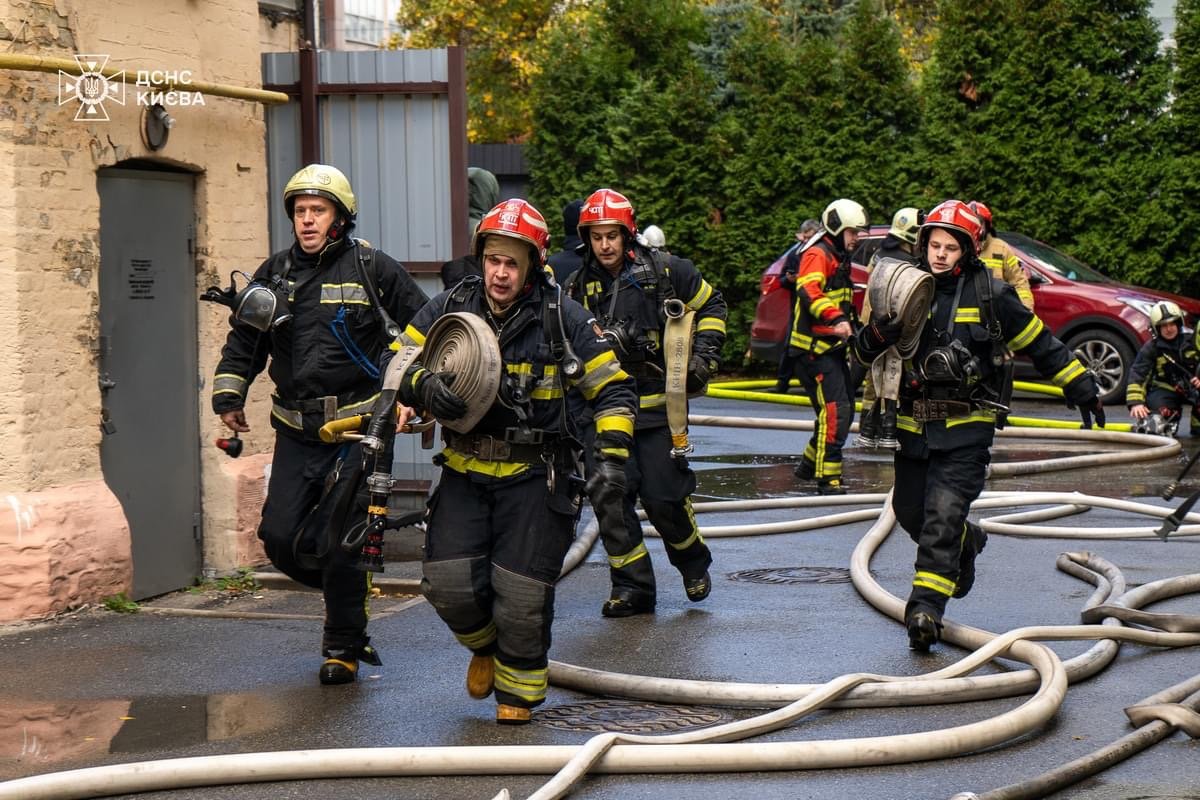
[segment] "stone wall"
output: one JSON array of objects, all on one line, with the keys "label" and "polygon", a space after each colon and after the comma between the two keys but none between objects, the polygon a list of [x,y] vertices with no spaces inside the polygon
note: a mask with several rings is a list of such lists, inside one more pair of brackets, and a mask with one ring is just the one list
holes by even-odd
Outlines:
[{"label": "stone wall", "polygon": [[[230,269],[253,269],[268,253],[264,110],[259,103],[209,96],[203,104],[168,108],[176,123],[165,148],[153,153],[142,143],[138,87],[128,85],[125,106],[105,103],[110,122],[76,122],[73,104],[59,105],[57,75],[0,69],[0,335],[6,346],[0,349],[0,494],[38,512],[38,535],[16,540],[18,513],[0,509],[0,585],[6,596],[26,579],[28,606],[0,606],[0,621],[52,613],[128,589],[130,576],[95,570],[99,561],[129,550],[129,532],[101,473],[97,371],[99,236],[98,169],[132,159],[150,159],[196,175],[196,292],[213,283],[227,283]],[[273,27],[259,16],[257,3],[240,0],[108,0],[12,0],[0,8],[0,52],[68,58],[84,53],[109,55],[108,66],[132,74],[139,70],[190,70],[196,81],[246,87],[261,86],[260,51],[294,49],[297,26],[286,19]],[[205,565],[222,572],[261,557],[241,527],[237,499],[246,495],[245,481],[261,480],[263,457],[234,468],[215,447],[202,447]],[[208,303],[199,310],[200,436],[206,444],[224,432],[209,408],[208,385],[227,331],[226,314]],[[247,455],[269,452],[268,382],[256,384],[247,411],[255,431],[245,437]],[[65,579],[64,572],[79,573],[81,580]],[[70,559],[59,556],[69,541]]]}]

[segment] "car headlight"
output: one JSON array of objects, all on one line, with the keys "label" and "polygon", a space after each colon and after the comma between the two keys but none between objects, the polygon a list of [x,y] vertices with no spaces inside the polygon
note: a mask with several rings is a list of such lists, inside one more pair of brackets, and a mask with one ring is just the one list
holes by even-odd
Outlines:
[{"label": "car headlight", "polygon": [[1142,298],[1122,296],[1118,296],[1117,300],[1130,307],[1149,318],[1150,311],[1154,304],[1154,301],[1149,300]]}]

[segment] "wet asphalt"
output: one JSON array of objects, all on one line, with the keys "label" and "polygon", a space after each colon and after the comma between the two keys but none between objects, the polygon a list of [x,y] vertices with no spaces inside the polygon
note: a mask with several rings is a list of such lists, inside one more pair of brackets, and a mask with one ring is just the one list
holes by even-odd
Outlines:
[{"label": "wet asphalt", "polygon": [[[128,615],[91,607],[44,622],[0,627],[0,780],[86,767],[190,756],[327,748],[581,744],[597,731],[674,732],[752,716],[752,709],[674,705],[591,696],[553,686],[531,725],[515,728],[495,725],[493,701],[470,701],[461,685],[468,657],[422,599],[389,591],[374,601],[371,632],[385,665],[366,666],[357,685],[321,688],[317,683],[321,604],[317,594],[279,587],[235,594],[215,590],[169,594]],[[551,658],[571,664],[640,675],[767,683],[816,683],[853,671],[916,676],[960,659],[964,651],[941,644],[928,656],[911,652],[901,625],[864,603],[848,580],[849,557],[869,521],[799,533],[712,539],[714,592],[703,604],[689,604],[657,538],[647,541],[660,584],[656,614],[610,621],[598,614],[608,589],[607,567],[600,547],[559,584]],[[734,774],[603,775],[586,778],[570,796],[578,798],[948,798],[960,791],[980,792],[1027,778],[1107,744],[1132,730],[1121,709],[1200,672],[1200,652],[1125,645],[1114,663],[1097,676],[1071,687],[1060,711],[1047,727],[998,748],[950,759],[897,766]],[[1130,585],[1195,571],[1200,563],[1200,539],[1086,541],[992,536],[979,561],[976,589],[950,605],[948,617],[997,633],[1028,624],[1074,624],[1093,587],[1055,569],[1061,551],[1092,550],[1120,567]],[[773,497],[812,492],[791,475],[809,433],[694,427],[699,500]],[[504,787],[525,798],[548,777],[516,774],[288,781],[141,793],[142,800],[306,798],[492,798]],[[755,742],[852,738],[925,731],[987,719],[1022,702],[1016,698],[955,705],[821,711]],[[1178,732],[1155,747],[1055,796],[1087,799],[1200,798],[1200,743]],[[1157,495],[1200,442],[1184,434],[1182,455],[1164,461],[992,480],[988,489],[1073,490],[1167,506]],[[883,542],[871,569],[884,588],[903,598],[910,580],[914,545],[899,531]],[[892,475],[888,456],[852,446],[845,451],[850,492],[887,491]],[[812,419],[807,408],[704,399],[693,402],[693,413]],[[997,441],[996,462],[1084,453],[1078,443]],[[388,581],[418,578],[417,536],[410,531],[389,544]],[[703,514],[704,526],[779,521],[817,510]],[[1064,525],[1150,525],[1145,518],[1096,509]],[[1057,402],[1025,398],[1016,403],[1021,415],[1072,418]],[[260,613],[252,619],[166,615],[153,609],[192,609]],[[1155,606],[1155,610],[1200,614],[1200,599],[1185,596]],[[1064,659],[1087,649],[1084,643],[1053,643]],[[1200,489],[1200,467],[1180,492]]]}]

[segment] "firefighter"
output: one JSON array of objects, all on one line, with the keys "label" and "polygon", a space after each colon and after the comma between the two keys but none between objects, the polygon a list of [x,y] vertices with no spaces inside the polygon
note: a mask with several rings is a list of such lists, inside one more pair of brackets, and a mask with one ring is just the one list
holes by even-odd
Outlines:
[{"label": "firefighter", "polygon": [[970,201],[967,206],[983,221],[984,233],[979,246],[980,258],[996,277],[1013,286],[1022,304],[1031,311],[1034,311],[1034,299],[1028,277],[1018,258],[1006,242],[997,236],[990,208],[980,201]]},{"label": "firefighter", "polygon": [[611,189],[600,189],[585,199],[578,227],[585,249],[583,267],[568,279],[565,290],[596,316],[604,337],[612,341],[622,365],[635,379],[639,406],[632,454],[625,467],[626,481],[623,515],[609,518],[592,497],[610,567],[611,593],[600,610],[604,617],[625,617],[655,611],[656,581],[635,506],[639,498],[648,518],[664,542],[669,561],[682,575],[686,597],[693,602],[705,600],[711,589],[711,554],[699,531],[690,501],[697,482],[684,453],[674,446],[669,426],[664,335],[666,324],[665,303],[678,300],[695,312],[695,329],[687,371],[686,392],[701,393],[718,368],[726,331],[726,306],[721,294],[705,281],[692,261],[638,244],[634,209],[626,197]]},{"label": "firefighter", "polygon": [[[579,454],[578,439],[566,410],[565,389],[578,390],[594,407],[598,458],[615,493],[608,502],[619,503],[623,466],[631,447],[636,404],[633,380],[626,374],[607,343],[597,336],[589,313],[564,297],[544,268],[549,233],[543,216],[523,199],[499,203],[481,221],[472,246],[484,272],[433,298],[417,315],[401,337],[402,343],[423,345],[433,323],[448,313],[463,312],[483,318],[497,337],[503,370],[498,397],[486,399],[486,410],[467,416],[466,400],[454,391],[456,376],[427,370],[419,361],[406,370],[400,389],[402,424],[417,407],[444,421],[479,418],[465,433],[444,430],[445,447],[434,461],[442,467],[439,485],[429,501],[422,592],[460,643],[472,651],[466,684],[469,695],[479,700],[495,692],[498,724],[529,723],[531,710],[545,700],[556,581],[573,536],[582,486],[572,478]],[[565,361],[556,360],[555,351],[570,352],[578,371],[568,379]]]},{"label": "firefighter", "polygon": [[[924,212],[914,207],[906,207],[895,212],[887,235],[871,258],[867,268],[868,275],[880,259],[888,258],[915,264],[919,261],[916,248],[920,226],[924,220]],[[867,381],[863,388],[862,410],[857,445],[872,448],[882,446],[893,450],[896,444],[894,414],[881,414],[881,408],[872,381]],[[855,358],[850,361],[851,385],[856,388],[861,383],[867,372]],[[861,314],[863,318],[870,318],[870,296],[864,295]]]},{"label": "firefighter", "polygon": [[[356,492],[362,458],[359,445],[323,444],[316,433],[326,421],[369,412],[378,393],[379,357],[389,344],[372,303],[380,303],[398,324],[404,325],[428,299],[400,264],[386,254],[351,236],[358,206],[349,181],[336,167],[313,163],[299,170],[286,184],[282,198],[296,237],[292,245],[262,262],[251,283],[272,295],[271,312],[262,319],[249,318],[250,308],[265,310],[264,304],[243,304],[230,320],[231,326],[213,381],[212,408],[226,426],[240,433],[250,429],[243,409],[250,384],[270,360],[269,375],[275,386],[270,423],[277,432],[267,493],[258,534],[272,563],[295,581],[323,591],[326,613],[319,678],[324,685],[354,682],[360,659],[378,665],[379,657],[368,641],[366,601],[370,574],[356,569],[357,556],[329,542],[339,534],[340,519],[331,518],[329,499]],[[372,300],[367,283],[374,284],[378,294]],[[335,486],[323,493],[327,479]]]},{"label": "firefighter", "polygon": [[796,290],[789,350],[799,367],[799,377],[816,413],[814,432],[795,470],[796,476],[803,480],[816,479],[818,492],[825,495],[845,494],[842,478],[842,448],[849,432],[853,414],[852,388],[845,344],[852,334],[856,317],[852,303],[852,283],[850,275],[850,258],[857,246],[859,234],[868,228],[868,219],[863,207],[851,199],[838,199],[829,204],[821,215],[823,232],[804,245],[796,271],[783,271],[780,284]]},{"label": "firefighter", "polygon": [[[1039,372],[1061,388],[1068,402],[1103,419],[1096,383],[1082,365],[1020,301],[1013,287],[992,277],[978,258],[977,244],[983,223],[962,201],[947,200],[929,212],[919,234],[918,252],[935,281],[934,299],[914,356],[906,361],[900,396],[899,448],[894,458],[893,508],[900,523],[918,545],[915,572],[904,618],[911,648],[926,652],[939,638],[948,599],[966,596],[975,581],[975,558],[986,542],[986,534],[966,516],[984,486],[1000,401],[1007,396],[1003,383],[1011,380],[1011,372],[1002,366],[1011,351],[1028,355]],[[900,338],[903,322],[873,319],[855,335],[854,351],[867,364]]]},{"label": "firefighter", "polygon": [[[1139,351],[1130,370],[1126,391],[1126,402],[1135,425],[1160,433],[1177,429],[1183,405],[1188,404],[1192,406],[1189,433],[1193,436],[1200,436],[1200,421],[1197,416],[1196,405],[1200,379],[1196,374],[1198,355],[1196,348],[1181,335],[1185,316],[1179,306],[1171,301],[1158,301],[1151,307],[1149,315],[1151,338]],[[1149,423],[1155,413],[1161,421],[1158,425]]]}]

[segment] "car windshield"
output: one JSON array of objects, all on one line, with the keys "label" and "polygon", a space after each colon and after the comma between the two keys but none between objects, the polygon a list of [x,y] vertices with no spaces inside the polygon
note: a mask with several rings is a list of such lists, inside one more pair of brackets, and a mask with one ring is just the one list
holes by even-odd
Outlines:
[{"label": "car windshield", "polygon": [[1025,235],[1009,232],[1001,232],[999,237],[1017,248],[1038,267],[1052,274],[1074,281],[1089,283],[1115,283],[1112,279],[1070,256]]}]

